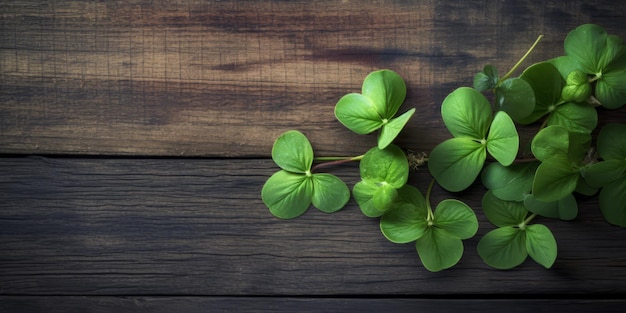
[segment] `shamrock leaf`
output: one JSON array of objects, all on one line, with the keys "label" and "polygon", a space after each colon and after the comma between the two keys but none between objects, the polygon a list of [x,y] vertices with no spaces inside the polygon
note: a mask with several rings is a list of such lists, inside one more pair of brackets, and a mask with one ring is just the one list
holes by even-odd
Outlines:
[{"label": "shamrock leaf", "polygon": [[607,34],[605,30],[601,27],[593,24],[586,24],[578,27],[570,32],[565,39],[564,46],[566,55],[571,57],[571,60],[577,64],[579,69],[587,74],[591,75],[593,80],[596,80],[595,92],[595,96],[600,103],[605,107],[611,109],[615,109],[623,106],[626,101],[626,49],[622,39],[617,36]]},{"label": "shamrock leaf", "polygon": [[523,203],[515,201],[507,201],[497,198],[493,192],[494,191],[489,191],[483,196],[482,203],[483,211],[490,222],[498,227],[517,226],[524,221],[528,212],[524,207]]},{"label": "shamrock leaf", "polygon": [[529,211],[538,215],[550,218],[558,218],[562,220],[573,220],[578,215],[578,208],[576,200],[574,196],[570,194],[558,200],[547,202],[537,200],[534,196],[531,194],[526,196],[523,203],[525,208]]},{"label": "shamrock leaf", "polygon": [[394,204],[394,208],[388,211],[381,217],[380,224],[381,231],[386,238],[395,243],[407,243],[415,240],[416,249],[425,268],[434,272],[448,268],[459,262],[464,250],[462,240],[470,238],[477,232],[478,224],[476,216],[471,208],[461,201],[450,199],[444,200],[438,204],[434,212],[430,208],[429,199],[433,184],[431,183],[425,200],[415,187],[405,186],[398,191],[398,198]]},{"label": "shamrock leaf", "polygon": [[274,216],[285,219],[290,219],[301,215],[308,209],[311,203],[313,195],[313,185],[310,179],[305,175],[289,172],[284,170],[280,170],[272,175],[266,182],[263,187],[261,192],[263,201]]},{"label": "shamrock leaf", "polygon": [[599,196],[599,200],[600,208],[605,218],[609,223],[623,227],[626,227],[626,125],[610,123],[603,127],[598,136],[597,144],[598,154],[604,160],[594,164],[583,170],[583,174],[587,182],[594,187],[602,187]]},{"label": "shamrock leaf", "polygon": [[444,123],[455,138],[449,139],[436,146],[430,154],[428,165],[430,171],[440,185],[450,191],[460,191],[471,185],[482,169],[488,152],[501,163],[506,166],[511,164],[517,154],[519,143],[519,138],[513,122],[506,112],[500,111],[493,117],[492,111],[486,98],[473,88],[461,87],[454,91],[444,99],[441,110]]},{"label": "shamrock leaf", "polygon": [[521,78],[509,78],[500,83],[495,89],[495,98],[496,108],[509,114],[512,119],[516,121],[521,121],[532,113],[533,113],[535,106],[535,95],[532,87],[528,82]]},{"label": "shamrock leaf", "polygon": [[305,135],[298,131],[292,130],[284,133],[276,139],[272,149],[272,158],[278,166],[287,171],[298,173],[304,173],[310,170],[314,156],[312,147]]},{"label": "shamrock leaf", "polygon": [[483,198],[482,203],[484,212],[491,223],[499,227],[489,232],[479,241],[477,249],[480,256],[488,265],[498,269],[509,269],[515,267],[524,262],[528,255],[537,262],[547,268],[551,267],[556,258],[557,251],[556,242],[548,228],[540,224],[526,225],[534,215],[527,219],[528,212],[522,202],[514,201],[505,201],[495,197],[492,191],[488,191]]},{"label": "shamrock leaf", "polygon": [[398,197],[394,204],[394,208],[390,210],[381,217],[380,224],[381,231],[386,238],[392,242],[397,243],[408,243],[416,240],[424,235],[428,227],[427,214],[427,207],[425,199],[419,191],[414,187],[407,185],[398,190]]},{"label": "shamrock leaf", "polygon": [[429,227],[423,236],[416,240],[416,249],[421,261],[425,268],[432,272],[440,271],[451,267],[458,263],[462,256],[464,249],[462,240],[454,236],[442,229],[434,227]]},{"label": "shamrock leaf", "polygon": [[378,138],[378,148],[383,149],[386,147],[395,139],[411,117],[415,113],[415,109],[411,109],[397,118],[393,118],[404,101],[406,94],[406,86],[404,80],[395,72],[388,70],[379,70],[371,73],[366,77],[362,85],[361,94],[355,93],[351,93],[344,96],[338,101],[335,107],[335,115],[340,122],[349,129],[359,134],[368,134],[378,129],[382,129]]},{"label": "shamrock leaf", "polygon": [[284,133],[277,138],[272,149],[272,157],[275,163],[283,169],[275,173],[265,182],[261,192],[262,199],[273,215],[280,218],[289,219],[299,216],[305,212],[311,204],[322,211],[329,213],[337,211],[346,204],[350,196],[350,191],[343,181],[331,174],[319,173],[311,173],[311,168],[314,156],[312,147],[305,135],[297,131],[292,130]]},{"label": "shamrock leaf", "polygon": [[369,150],[363,157],[360,164],[360,172],[362,180],[355,185],[353,189],[353,194],[362,211],[366,216],[373,217],[379,216],[391,208],[398,194],[397,189],[401,188],[406,184],[408,177],[408,162],[404,153],[401,149],[394,145],[390,145],[382,150],[376,147]]},{"label": "shamrock leaf", "polygon": [[544,128],[534,137],[531,145],[531,149],[536,158],[542,162],[537,169],[533,182],[532,193],[537,200],[545,202],[550,202],[557,201],[571,194],[579,185],[579,180],[581,172],[584,167],[583,161],[590,147],[591,141],[591,136],[587,134],[572,132],[560,126],[555,125]]},{"label": "shamrock leaf", "polygon": [[474,78],[473,85],[474,89],[478,90],[480,92],[490,89],[494,89],[499,81],[499,76],[497,68],[491,65],[486,65],[481,72],[477,73]]},{"label": "shamrock leaf", "polygon": [[556,67],[551,63],[545,62],[541,62],[532,65],[526,69],[519,77],[528,83],[532,89],[535,96],[535,104],[533,112],[517,121],[522,124],[529,124],[535,122],[543,116],[553,111],[560,104],[562,90],[564,83],[560,73]]},{"label": "shamrock leaf", "polygon": [[528,257],[528,251],[526,247],[526,233],[518,228],[511,226],[505,226],[490,231],[482,237],[477,246],[478,253],[486,264],[497,269],[509,269],[520,265]]},{"label": "shamrock leaf", "polygon": [[491,190],[494,196],[500,199],[508,201],[522,201],[526,195],[530,193],[532,188],[532,184],[535,172],[540,162],[529,162],[531,163],[513,164],[507,167],[497,163],[490,163],[483,171],[481,177],[482,183],[487,189]]},{"label": "shamrock leaf", "polygon": [[544,225],[540,224],[528,225],[525,230],[526,236],[525,235],[526,249],[530,257],[538,263],[547,268],[551,268],[555,261],[557,256],[557,244],[552,232]]}]

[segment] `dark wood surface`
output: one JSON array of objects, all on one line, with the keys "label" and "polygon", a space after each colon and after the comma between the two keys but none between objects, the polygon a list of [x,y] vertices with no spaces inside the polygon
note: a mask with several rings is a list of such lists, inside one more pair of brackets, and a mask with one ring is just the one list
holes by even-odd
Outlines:
[{"label": "dark wood surface", "polygon": [[[374,137],[353,135],[333,118],[333,107],[342,94],[358,91],[365,74],[386,67],[405,77],[409,91],[403,110],[414,107],[418,110],[397,143],[408,150],[429,152],[437,143],[449,137],[438,114],[441,101],[454,88],[470,85],[474,74],[489,63],[506,72],[541,33],[546,36],[525,65],[562,54],[562,41],[569,30],[583,23],[593,22],[626,39],[626,2],[612,1],[269,1],[3,1],[0,10],[0,312],[152,312],[249,311],[276,312],[417,311],[448,312],[461,310],[522,312],[529,310],[543,312],[566,311],[617,312],[624,307],[626,292],[626,230],[606,224],[599,211],[596,197],[580,197],[580,218],[570,222],[541,219],[555,233],[560,255],[550,271],[531,261],[509,272],[486,267],[475,252],[478,239],[492,228],[479,209],[483,188],[477,183],[464,193],[450,194],[435,188],[434,202],[449,197],[464,199],[479,214],[479,235],[465,242],[465,256],[455,268],[434,274],[422,268],[413,245],[390,244],[379,231],[377,220],[364,217],[352,199],[343,211],[330,215],[312,209],[296,220],[284,221],[273,218],[259,197],[262,184],[276,168],[269,156],[274,138],[287,129],[299,129],[309,136],[318,155],[359,155],[373,145]],[[351,186],[358,180],[358,166],[351,164],[332,169]],[[626,108],[615,111],[600,110],[601,123],[626,121]],[[424,191],[431,178],[424,168],[411,174],[411,183]],[[537,126],[520,129],[523,137],[531,136]]]}]

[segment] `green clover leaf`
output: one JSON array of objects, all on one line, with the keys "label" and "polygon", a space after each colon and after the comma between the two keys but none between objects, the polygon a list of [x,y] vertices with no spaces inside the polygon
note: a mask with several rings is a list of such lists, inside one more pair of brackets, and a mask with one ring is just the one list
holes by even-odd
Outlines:
[{"label": "green clover leaf", "polygon": [[617,36],[607,34],[605,30],[601,27],[593,24],[586,24],[578,27],[570,32],[565,39],[564,46],[566,55],[571,57],[571,59],[577,63],[579,69],[593,77],[593,80],[597,80],[595,90],[595,96],[600,103],[605,107],[611,109],[615,109],[623,106],[626,102],[626,49],[623,40]]},{"label": "green clover leaf", "polygon": [[[528,82],[533,89],[536,99],[536,104],[533,112],[524,118],[517,121],[523,124],[529,124],[536,121],[545,115],[550,114],[546,125],[560,125],[571,131],[587,133],[591,133],[597,124],[597,115],[596,110],[591,106],[583,103],[569,102],[576,99],[563,99],[562,96],[567,87],[558,68],[553,63],[560,62],[564,65],[564,59],[556,59],[551,62],[543,62],[537,63],[531,66],[524,71],[520,78]],[[583,74],[584,84],[574,85],[566,92],[580,93],[585,88],[591,88],[587,81],[587,75],[575,69],[568,77],[568,83],[570,82],[578,84],[581,78],[579,73]],[[585,95],[581,101],[585,100],[589,95]],[[580,87],[582,85],[587,87]]]},{"label": "green clover leaf", "polygon": [[463,190],[472,184],[480,172],[486,158],[486,151],[484,145],[471,139],[462,137],[460,138],[451,138],[437,145],[431,152],[429,158],[428,167],[430,171],[440,185],[447,190],[455,192]]},{"label": "green clover leaf", "polygon": [[495,89],[495,99],[496,107],[499,111],[503,111],[509,114],[512,119],[516,121],[521,121],[532,113],[535,108],[535,94],[532,87],[528,82],[521,78],[509,78],[500,83]]},{"label": "green clover leaf", "polygon": [[430,185],[425,199],[418,190],[410,186],[405,186],[398,190],[398,195],[393,208],[388,211],[381,217],[380,224],[381,231],[386,238],[395,243],[407,243],[415,240],[416,249],[425,268],[434,272],[448,268],[459,262],[464,250],[462,240],[470,238],[476,234],[478,227],[478,222],[475,214],[471,208],[461,201],[450,199],[446,199],[439,203],[433,213],[429,203],[430,194],[434,181]]},{"label": "green clover leaf", "polygon": [[517,201],[505,201],[495,196],[494,192],[490,190],[483,196],[482,203],[483,211],[488,220],[493,224],[499,227],[514,226],[520,225],[525,219],[528,212],[524,207],[522,203]]},{"label": "green clover leaf", "polygon": [[529,163],[513,164],[509,166],[504,166],[498,163],[491,163],[484,169],[481,175],[481,179],[484,186],[488,189],[492,191],[493,195],[500,199],[508,201],[520,201],[524,200],[525,196],[531,192],[534,175],[540,162],[531,162]]},{"label": "green clover leaf", "polygon": [[422,263],[426,269],[432,272],[440,271],[451,267],[458,263],[462,256],[464,249],[462,240],[442,229],[434,227],[429,227],[423,236],[416,240],[416,249]]},{"label": "green clover leaf", "polygon": [[476,140],[484,140],[493,117],[492,109],[487,99],[476,90],[466,87],[461,87],[449,94],[444,100],[441,107],[441,115],[445,125],[452,135],[456,138],[464,137]]},{"label": "green clover leaf", "polygon": [[313,185],[311,181],[307,176],[282,170],[275,173],[267,180],[262,189],[261,195],[264,202],[274,216],[285,219],[290,219],[301,215],[308,209],[311,203],[313,195]]},{"label": "green clover leaf", "polygon": [[530,255],[532,259],[547,268],[551,267],[556,258],[557,252],[556,241],[548,228],[541,224],[527,225],[535,215],[527,216],[529,211],[525,207],[524,203],[517,201],[506,201],[498,198],[489,190],[484,196],[482,202],[484,212],[490,222],[499,227],[490,231],[479,241],[477,249],[480,256],[488,265],[498,269],[509,269],[520,265]]},{"label": "green clover leaf", "polygon": [[603,127],[598,136],[597,143],[598,154],[604,160],[588,167],[583,170],[583,174],[587,183],[593,187],[602,187],[599,196],[599,200],[600,208],[605,218],[609,223],[623,227],[626,227],[626,124],[620,124],[610,123]]},{"label": "green clover leaf", "polygon": [[311,204],[323,212],[331,213],[339,210],[349,201],[350,191],[344,182],[334,175],[322,173],[310,173],[314,157],[312,146],[305,135],[295,130],[291,130],[284,133],[275,140],[272,150],[272,157],[275,163],[283,169],[275,173],[265,182],[261,192],[262,200],[274,216],[285,219],[290,219],[301,215],[308,209]]},{"label": "green clover leaf", "polygon": [[580,172],[576,167],[572,166],[568,160],[562,157],[553,157],[544,161],[538,166],[532,186],[532,193],[537,200],[547,202],[557,201],[571,194],[576,188]]},{"label": "green clover leaf", "polygon": [[344,96],[338,101],[335,107],[335,116],[344,126],[358,134],[368,134],[376,130],[381,129],[381,133],[378,137],[378,148],[383,149],[386,147],[395,139],[411,117],[415,113],[415,109],[411,109],[398,117],[394,118],[406,96],[406,86],[404,80],[395,72],[388,70],[378,70],[367,75],[362,85],[361,94],[355,93],[351,93]]},{"label": "green clover leaf", "polygon": [[468,87],[461,87],[454,91],[444,99],[441,110],[443,120],[445,125],[455,138],[449,139],[436,146],[431,152],[428,164],[429,170],[441,186],[450,191],[461,191],[471,185],[481,171],[487,156],[487,151],[503,165],[510,165],[517,154],[519,146],[519,139],[515,125],[506,112],[500,111],[494,117],[490,106],[486,98],[476,90]]},{"label": "green clover leaf", "polygon": [[520,265],[528,257],[528,251],[526,247],[526,233],[518,228],[511,226],[505,226],[490,231],[482,237],[477,246],[477,250],[479,255],[486,264],[497,269],[509,269]]},{"label": "green clover leaf", "polygon": [[298,173],[305,173],[310,170],[314,156],[312,147],[305,135],[298,131],[292,130],[284,133],[276,139],[272,149],[272,158],[278,166],[287,171]]},{"label": "green clover leaf", "polygon": [[404,153],[399,147],[392,144],[381,150],[376,147],[369,150],[363,157],[360,164],[360,172],[362,180],[355,185],[353,189],[353,194],[362,211],[366,216],[373,217],[379,216],[391,208],[398,194],[397,190],[403,187],[407,183],[409,169],[408,162]]},{"label": "green clover leaf", "polygon": [[525,230],[526,248],[530,257],[538,263],[547,268],[551,268],[555,261],[557,256],[557,244],[552,232],[544,225],[540,224],[528,225]]},{"label": "green clover leaf", "polygon": [[490,89],[494,89],[496,87],[499,80],[499,76],[497,68],[491,65],[486,65],[481,72],[477,73],[474,78],[473,82],[473,86],[477,91],[482,92]]},{"label": "green clover leaf", "polygon": [[522,124],[529,124],[534,122],[555,109],[560,103],[562,90],[564,83],[561,75],[557,68],[552,63],[544,62],[540,62],[530,66],[520,75],[520,79],[526,81],[531,87],[535,96],[535,104],[533,112],[517,121]]},{"label": "green clover leaf", "polygon": [[398,190],[398,196],[394,204],[394,208],[390,210],[381,217],[380,224],[381,231],[386,238],[392,242],[397,243],[408,243],[416,240],[424,235],[428,227],[427,214],[428,216],[426,202],[422,194],[414,187],[407,185]]},{"label": "green clover leaf", "polygon": [[556,201],[546,202],[537,200],[532,194],[526,196],[523,203],[525,208],[529,211],[538,215],[550,218],[558,218],[562,220],[571,220],[575,219],[578,213],[578,206],[575,197],[571,194],[568,195]]}]

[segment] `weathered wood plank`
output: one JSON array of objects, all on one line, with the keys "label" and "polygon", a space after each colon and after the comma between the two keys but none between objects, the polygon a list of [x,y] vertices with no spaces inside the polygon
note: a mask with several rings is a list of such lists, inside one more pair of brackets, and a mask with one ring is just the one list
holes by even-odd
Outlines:
[{"label": "weathered wood plank", "polygon": [[392,299],[326,298],[240,297],[53,297],[23,297],[0,296],[0,309],[4,312],[45,312],[49,313],[84,312],[100,313],[110,312],[124,313],[129,312],[184,312],[188,313],[209,312],[312,312],[413,312],[420,311],[436,313],[441,312],[508,312],[512,313],[523,312],[572,312],[601,312],[605,313],[622,312],[626,300],[590,300],[572,299],[568,300],[558,299],[523,300],[501,299],[418,299],[402,298]]},{"label": "weathered wood plank", "polygon": [[[438,116],[440,101],[455,87],[471,84],[474,73],[490,62],[504,71],[518,59],[539,34],[546,34],[545,39],[527,64],[562,54],[562,40],[567,32],[581,23],[594,22],[623,37],[626,2],[581,0],[562,2],[510,1],[342,1],[213,1],[187,0],[156,2],[144,0],[120,1],[62,1],[20,0],[0,3],[0,153],[15,153],[238,156],[268,156],[273,138],[287,129],[299,128],[310,136],[319,152],[325,154],[361,153],[371,146],[372,139],[352,134],[333,119],[333,106],[343,94],[357,91],[364,76],[374,69],[390,68],[401,74],[410,86],[405,108],[418,107],[418,112],[399,141],[415,150],[429,150],[448,136]],[[606,118],[624,119],[624,113],[615,117],[607,113]]]},{"label": "weathered wood plank", "polygon": [[[327,296],[348,295],[479,295],[572,296],[582,294],[602,296],[620,296],[626,292],[626,231],[606,223],[600,215],[595,198],[580,198],[580,218],[571,222],[537,219],[551,228],[559,244],[559,256],[552,270],[546,270],[531,260],[512,271],[497,271],[486,266],[475,252],[478,239],[492,228],[480,211],[481,186],[474,186],[467,193],[455,194],[478,211],[480,229],[477,236],[465,242],[465,255],[456,268],[432,274],[423,268],[413,246],[391,244],[379,233],[377,220],[364,217],[352,200],[343,211],[330,215],[312,209],[299,218],[287,221],[274,218],[263,205],[259,193],[264,180],[277,168],[269,160],[165,159],[59,159],[57,158],[0,158],[0,291],[2,295],[233,295]],[[357,180],[358,170],[353,164],[332,171],[352,184]],[[418,171],[410,182],[424,190],[430,179],[425,171]],[[433,202],[450,196],[436,188]]]}]

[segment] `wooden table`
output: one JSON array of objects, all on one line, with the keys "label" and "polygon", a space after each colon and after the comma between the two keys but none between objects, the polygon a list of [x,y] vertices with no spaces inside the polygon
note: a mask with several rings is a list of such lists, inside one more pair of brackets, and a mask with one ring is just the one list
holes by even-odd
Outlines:
[{"label": "wooden table", "polygon": [[[556,235],[560,255],[550,271],[529,260],[510,272],[495,270],[485,265],[475,251],[478,239],[492,228],[479,207],[484,189],[478,182],[466,192],[450,194],[436,187],[433,200],[454,197],[464,200],[477,211],[480,227],[477,236],[465,242],[465,254],[456,268],[433,274],[422,267],[413,245],[390,244],[378,231],[378,220],[364,217],[353,200],[334,216],[313,210],[289,222],[272,217],[260,199],[263,182],[277,169],[270,156],[273,139],[286,130],[297,129],[309,136],[317,155],[358,155],[372,147],[376,137],[354,135],[335,120],[332,109],[341,95],[357,91],[368,72],[388,67],[405,78],[409,93],[403,111],[414,106],[418,111],[398,140],[398,145],[416,152],[428,152],[438,143],[450,137],[438,113],[442,100],[454,88],[471,85],[474,74],[490,63],[505,73],[541,33],[546,36],[524,66],[563,54],[562,41],[572,28],[591,21],[626,39],[626,1],[406,1],[396,0],[364,1],[155,1],[141,0],[119,1],[2,1],[0,8],[0,312],[314,312],[380,312],[523,311],[549,312],[560,311],[622,312],[626,301],[626,231],[604,222],[595,197],[580,197],[580,217],[570,222],[541,219]],[[332,169],[351,186],[359,180],[356,163]],[[601,124],[626,120],[626,108],[615,111],[600,110]],[[413,173],[409,182],[424,191],[431,178],[426,168]],[[521,129],[526,136],[537,129]]]}]

